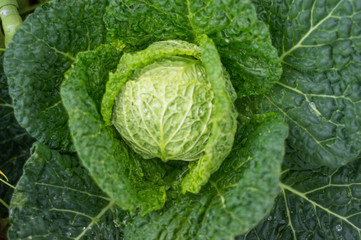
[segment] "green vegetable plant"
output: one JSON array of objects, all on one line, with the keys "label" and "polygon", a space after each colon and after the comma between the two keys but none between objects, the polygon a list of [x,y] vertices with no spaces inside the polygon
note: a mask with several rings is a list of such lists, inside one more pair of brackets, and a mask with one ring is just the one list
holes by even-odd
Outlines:
[{"label": "green vegetable plant", "polygon": [[359,239],[361,235],[359,194],[360,190],[359,156],[361,147],[360,45],[357,40],[360,36],[361,6],[356,0],[326,1],[193,1],[64,0],[45,3],[26,19],[5,52],[4,67],[16,120],[36,140],[11,200],[9,239],[295,239]]}]

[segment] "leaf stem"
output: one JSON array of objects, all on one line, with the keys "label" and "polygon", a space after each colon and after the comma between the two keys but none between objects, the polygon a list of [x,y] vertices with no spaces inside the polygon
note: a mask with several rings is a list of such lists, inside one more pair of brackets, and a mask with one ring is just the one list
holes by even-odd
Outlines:
[{"label": "leaf stem", "polygon": [[18,10],[19,6],[16,0],[0,0],[0,17],[2,22],[2,26],[4,31],[5,37],[5,47],[7,47],[15,33],[20,27],[22,23],[22,20],[19,14]]},{"label": "leaf stem", "polygon": [[7,185],[8,186],[14,189],[15,189],[15,186],[12,185],[4,180],[0,178],[0,181]]},{"label": "leaf stem", "polygon": [[1,174],[4,178],[5,176],[6,181],[8,181],[8,179],[6,175],[1,171],[0,172],[0,176]]},{"label": "leaf stem", "polygon": [[9,209],[9,205],[3,200],[0,198],[0,203],[8,209]]}]

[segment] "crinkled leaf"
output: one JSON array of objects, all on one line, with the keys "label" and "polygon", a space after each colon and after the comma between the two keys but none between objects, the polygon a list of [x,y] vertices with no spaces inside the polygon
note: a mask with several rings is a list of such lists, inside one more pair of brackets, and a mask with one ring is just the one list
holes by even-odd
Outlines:
[{"label": "crinkled leaf", "polygon": [[231,78],[239,96],[243,96],[256,95],[264,93],[272,87],[279,79],[282,73],[282,69],[276,49],[272,45],[270,38],[270,34],[266,25],[257,19],[256,11],[250,1],[230,1],[226,3],[223,1],[208,1],[208,5],[206,6],[192,8],[193,2],[191,6],[192,22],[193,26],[196,26],[197,32],[202,32],[208,34],[215,42],[223,63],[231,75]]},{"label": "crinkled leaf", "polygon": [[[140,157],[129,151],[124,142],[120,138],[113,127],[106,127],[104,122],[100,113],[100,100],[92,93],[102,88],[100,96],[104,94],[105,90],[105,85],[109,77],[108,73],[116,70],[116,66],[122,53],[110,45],[102,45],[94,51],[89,51],[78,54],[78,59],[67,73],[66,78],[62,86],[61,91],[63,103],[69,114],[69,125],[78,155],[97,183],[116,203],[124,209],[131,210],[139,208],[145,213],[151,210],[158,209],[164,205],[165,199],[165,189],[156,182],[146,179],[148,174],[143,171],[140,161]],[[147,171],[156,170],[157,174],[162,174],[163,169],[155,162],[150,161]],[[89,84],[91,81],[93,85]]]},{"label": "crinkled leaf", "polygon": [[9,239],[112,239],[118,239],[122,238],[122,228],[120,228],[122,218],[125,213],[116,206],[114,201],[112,201],[102,192],[89,175],[86,169],[81,166],[77,157],[66,155],[62,155],[37,142],[33,147],[31,156],[25,165],[24,170],[24,174],[21,178],[12,197],[10,208],[10,218],[11,226],[8,233]]},{"label": "crinkled leaf", "polygon": [[[223,161],[230,151],[233,145],[234,135],[236,131],[237,123],[236,119],[237,114],[228,91],[224,70],[215,46],[211,39],[204,35],[200,38],[200,48],[195,45],[182,41],[163,41],[152,44],[147,49],[134,53],[125,53],[122,57],[115,73],[111,73],[107,85],[106,92],[103,99],[102,108],[103,119],[109,124],[113,108],[114,99],[118,94],[125,81],[131,79],[131,75],[135,69],[143,67],[159,59],[175,55],[190,55],[201,59],[214,94],[214,106],[211,118],[212,124],[210,137],[205,147],[205,154],[194,164],[190,164],[190,172],[186,173],[182,186],[183,193],[187,191],[195,193],[199,192],[201,187],[206,184],[211,174],[218,170]],[[122,111],[115,114],[117,119],[115,125],[124,138],[128,140],[140,154],[149,158],[149,152],[144,153],[144,146],[150,146],[160,149],[159,143],[162,138],[156,129],[161,129],[163,126],[158,127],[150,121],[148,122],[141,117],[143,109],[146,109],[149,102],[140,100],[136,103],[124,103]],[[171,107],[169,103],[160,102],[159,106],[160,110],[149,110],[156,112],[156,116],[150,117],[151,121],[158,118],[164,120],[164,125],[167,125],[167,117],[159,117],[164,105]],[[123,117],[128,115],[126,114],[135,114],[129,117],[129,122],[123,124],[130,127],[124,127],[118,123],[124,121]],[[136,134],[139,136],[135,137],[129,133],[136,130],[139,125],[143,126]],[[138,96],[137,89],[134,89],[129,99]],[[150,139],[146,140],[150,132],[154,131]],[[134,113],[132,109],[134,104],[138,105]],[[174,84],[176,91],[173,96],[177,96],[177,90],[177,84]],[[194,146],[195,150],[203,145],[198,144]],[[177,145],[182,146],[183,142],[178,140]],[[153,153],[161,154],[161,150],[157,151],[155,149]],[[149,125],[154,129],[148,131]],[[146,88],[152,88],[152,86],[143,86]],[[176,108],[181,108],[178,104]],[[158,138],[158,142],[153,140]],[[233,87],[230,91],[234,92]],[[195,99],[196,94],[192,95]]]},{"label": "crinkled leaf", "polygon": [[319,240],[328,239],[339,239],[356,240],[361,239],[361,212],[360,208],[361,200],[361,177],[360,173],[361,159],[335,170],[331,170],[327,168],[322,168],[315,170],[296,171],[288,169],[283,170],[281,187],[282,191],[280,195],[277,199],[273,210],[257,227],[243,236],[238,238],[240,240],[253,240],[266,239],[270,240],[309,239]]},{"label": "crinkled leaf", "polygon": [[107,4],[107,0],[88,1],[82,0],[73,1],[69,0],[56,0],[37,8],[36,12],[29,16],[13,38],[5,54],[5,73],[9,79],[10,93],[13,100],[15,115],[21,126],[25,128],[32,136],[51,147],[66,150],[72,150],[71,140],[67,124],[67,115],[61,101],[59,89],[64,77],[63,75],[75,59],[75,55],[80,51],[94,48],[104,41],[105,37],[104,26],[102,19]]},{"label": "crinkled leaf", "polygon": [[256,225],[268,212],[272,207],[274,198],[279,192],[278,184],[280,173],[280,168],[284,152],[284,141],[288,133],[288,128],[285,123],[274,118],[261,117],[253,121],[243,132],[241,137],[245,142],[232,152],[220,169],[211,177],[210,182],[197,195],[188,193],[170,200],[162,210],[149,213],[143,217],[139,216],[134,218],[125,228],[125,239],[230,239]]},{"label": "crinkled leaf", "polygon": [[114,73],[110,73],[109,79],[106,84],[106,90],[103,97],[101,105],[101,113],[106,124],[110,126],[111,124],[111,118],[113,110],[114,102],[121,89],[129,79],[133,73],[137,68],[141,68],[157,60],[171,56],[178,55],[187,55],[199,58],[200,50],[198,46],[184,41],[175,40],[171,41],[162,41],[154,43],[147,47],[145,50],[133,53],[125,53],[120,60],[117,69]]},{"label": "crinkled leaf", "polygon": [[257,19],[256,11],[250,1],[214,1],[210,0],[204,1],[132,1],[112,0],[105,17],[105,21],[111,38],[118,38],[138,48],[156,41],[174,39],[179,39],[194,42],[201,34],[207,34],[212,38],[217,46],[223,62],[230,74],[240,96],[266,93],[279,78],[282,72],[280,61],[274,48],[271,43],[267,26],[261,21]]},{"label": "crinkled leaf", "polygon": [[[24,129],[19,126],[14,116],[12,102],[8,92],[8,87],[7,80],[3,72],[3,67],[2,63],[3,61],[1,58],[0,63],[0,169],[8,178],[10,184],[15,185],[22,173],[22,168],[24,163],[30,154],[29,148],[34,140],[28,135]],[[0,193],[0,198],[9,204],[13,189],[1,182]],[[2,205],[0,205],[0,218],[5,218],[8,214],[8,209]]]},{"label": "crinkled leaf", "polygon": [[279,83],[265,96],[258,100],[257,110],[267,111],[276,111],[282,113],[290,125],[289,150],[288,164],[294,168],[316,168],[320,166],[338,167],[352,161],[360,154],[361,146],[361,45],[359,40],[361,36],[361,6],[359,1],[351,0],[329,1],[312,0],[304,1],[288,1],[255,1],[259,8],[260,17],[269,23],[273,36],[273,41],[279,52],[283,65],[284,73]]},{"label": "crinkled leaf", "polygon": [[[186,8],[185,1],[170,1],[166,2],[154,1],[146,1],[110,0],[109,6],[105,15],[104,19],[108,32],[108,39],[119,39],[133,46],[141,47],[145,47],[154,42],[158,41],[175,39],[179,40],[192,41],[193,35],[185,13],[187,12]],[[174,9],[183,10],[182,16]],[[161,9],[166,6],[167,10]]]},{"label": "crinkled leaf", "polygon": [[229,93],[227,91],[227,86],[223,68],[216,47],[211,39],[204,35],[199,38],[199,42],[201,49],[201,60],[212,88],[214,96],[213,103],[213,109],[211,117],[212,126],[211,129],[211,134],[204,148],[206,153],[195,163],[191,165],[189,170],[182,183],[182,191],[184,192],[188,191],[194,193],[198,193],[203,185],[207,183],[211,174],[218,170],[224,160],[228,155],[232,149],[234,141],[234,137],[237,127],[237,112],[234,106]]}]

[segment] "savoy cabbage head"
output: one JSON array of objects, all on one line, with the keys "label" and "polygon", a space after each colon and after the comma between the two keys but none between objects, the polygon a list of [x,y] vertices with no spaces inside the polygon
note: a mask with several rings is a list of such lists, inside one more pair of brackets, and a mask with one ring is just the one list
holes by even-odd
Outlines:
[{"label": "savoy cabbage head", "polygon": [[[355,168],[345,164],[354,164],[361,150],[360,115],[360,46],[356,40],[360,33],[357,23],[361,6],[355,0],[322,1],[201,1],[55,0],[44,5],[28,17],[14,38],[5,54],[4,67],[17,120],[37,141],[30,150],[32,154],[24,168],[24,173],[15,190],[10,207],[10,239],[36,238],[43,239],[228,239],[244,234],[245,239],[279,239],[279,235],[294,238],[326,236],[335,219],[342,219],[335,226],[349,225],[346,235],[357,239],[361,232],[356,216],[360,211],[357,200],[359,177],[342,178],[343,171],[353,176]],[[337,206],[348,199],[349,210],[334,208],[329,197],[336,191],[334,186],[355,186],[349,198],[335,200]],[[300,222],[293,217],[291,207],[309,203],[304,212],[320,225],[293,227]],[[322,200],[317,193],[330,188],[330,193]],[[319,221],[325,215],[331,216],[329,222]],[[350,29],[337,28],[343,24]],[[310,21],[304,26],[305,19]]]}]

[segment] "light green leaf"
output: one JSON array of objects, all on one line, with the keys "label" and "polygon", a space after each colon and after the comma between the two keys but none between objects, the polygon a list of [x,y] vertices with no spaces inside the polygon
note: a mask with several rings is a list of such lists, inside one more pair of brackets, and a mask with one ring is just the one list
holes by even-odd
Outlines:
[{"label": "light green leaf", "polygon": [[122,218],[125,213],[116,206],[114,201],[112,201],[100,190],[76,157],[68,155],[62,155],[37,142],[32,149],[32,154],[25,166],[24,173],[17,186],[12,198],[10,208],[10,220],[11,226],[8,233],[9,240],[22,239],[74,239],[78,240],[83,239],[122,239],[122,230],[121,226]]},{"label": "light green leaf", "polygon": [[211,130],[211,134],[205,146],[205,154],[195,163],[191,165],[189,171],[182,182],[182,191],[184,192],[188,191],[194,193],[198,193],[201,187],[208,182],[211,174],[218,170],[224,160],[228,155],[232,149],[234,141],[234,136],[237,129],[237,113],[230,96],[232,94],[227,92],[227,87],[225,73],[216,48],[212,40],[205,35],[200,37],[199,42],[201,50],[201,60],[206,71],[206,74],[212,87],[214,96],[213,103],[213,109],[211,117],[212,126]]},{"label": "light green leaf", "polygon": [[361,153],[361,46],[359,40],[361,36],[361,6],[358,1],[352,0],[323,1],[317,0],[302,1],[273,1],[255,1],[259,8],[260,17],[269,23],[273,36],[273,41],[279,52],[283,66],[284,73],[279,83],[268,93],[260,99],[254,99],[250,101],[257,102],[255,111],[276,111],[281,113],[289,123],[291,131],[288,141],[290,147],[290,151],[288,164],[293,168],[316,168],[320,166],[338,167],[354,160]]},{"label": "light green leaf", "polygon": [[[214,43],[204,34],[200,39],[200,47],[183,41],[163,41],[152,44],[144,50],[134,53],[125,53],[122,57],[115,73],[110,74],[102,104],[103,119],[110,125],[110,118],[113,111],[113,123],[124,139],[133,146],[136,152],[145,158],[159,157],[164,161],[174,158],[184,160],[195,158],[201,152],[203,156],[194,163],[190,163],[190,169],[182,183],[182,191],[198,193],[201,187],[206,184],[211,174],[218,170],[223,161],[228,155],[232,147],[237,125],[237,113],[232,103],[231,94],[235,95],[233,88],[227,86],[228,77],[223,68]],[[164,141],[168,132],[167,124],[178,124],[176,116],[170,110],[170,118],[166,117],[167,113],[161,114],[165,110],[163,106],[172,107],[172,99],[185,90],[179,88],[177,84],[184,84],[186,90],[190,84],[179,81],[170,86],[177,91],[167,93],[160,101],[152,99],[152,104],[159,105],[159,109],[147,105],[151,102],[146,97],[146,101],[141,100],[144,89],[157,89],[152,81],[147,81],[139,88],[134,81],[127,83],[126,88],[132,91],[122,91],[126,95],[117,99],[113,109],[114,100],[127,80],[134,80],[131,76],[136,69],[140,70],[149,64],[172,55],[190,55],[200,59],[205,70],[204,74],[209,82],[213,93],[209,94],[209,86],[203,83],[196,87],[199,93],[189,91],[192,95],[192,101],[200,101],[200,104],[208,104],[214,96],[213,110],[209,111],[211,124],[210,138],[208,132],[208,120],[204,123],[205,128],[200,135],[186,136],[189,131],[190,127],[194,127],[191,132],[196,132],[196,125],[191,123],[193,118],[198,119],[199,105],[192,103],[192,107],[184,112],[195,112],[189,120],[190,124],[183,129],[185,138],[172,141],[167,145]],[[201,84],[201,70],[196,70],[195,74]],[[187,144],[191,141],[190,137],[194,137],[195,143],[191,149]],[[188,59],[185,66],[192,66],[197,62]],[[149,120],[143,118],[143,113],[146,109],[149,113]],[[182,108],[180,104],[175,101],[174,108]],[[177,149],[187,149],[187,155]],[[203,139],[209,139],[203,148]],[[175,60],[169,60],[168,65],[174,64]],[[163,98],[169,98],[169,102],[165,104]],[[185,63],[185,59],[177,65]],[[180,121],[181,127],[184,119]],[[206,103],[201,102],[206,98]],[[204,107],[203,112],[208,111]],[[161,74],[161,69],[159,74],[155,78]],[[159,121],[163,123],[158,125]]]},{"label": "light green leaf", "polygon": [[15,115],[21,126],[25,128],[32,136],[51,147],[66,150],[73,150],[67,123],[67,115],[61,102],[59,90],[65,72],[74,60],[77,53],[84,50],[93,49],[105,40],[105,33],[102,18],[107,4],[106,0],[93,1],[90,5],[86,0],[56,0],[43,5],[27,18],[13,38],[5,54],[5,73],[9,79],[10,93],[13,100]]},{"label": "light green leaf", "polygon": [[125,239],[231,239],[237,235],[245,232],[258,223],[268,212],[272,206],[274,198],[279,192],[278,184],[280,173],[280,168],[284,152],[284,141],[288,133],[288,128],[282,121],[270,116],[260,116],[252,121],[245,129],[241,129],[241,138],[244,142],[239,144],[216,173],[212,175],[209,183],[197,195],[189,193],[170,199],[162,210],[150,213],[142,217],[138,216],[128,223],[125,229]]},{"label": "light green leaf", "polygon": [[238,238],[240,240],[253,240],[266,239],[270,240],[293,239],[312,239],[316,240],[331,239],[357,240],[361,238],[361,211],[360,209],[361,177],[360,173],[361,159],[335,170],[331,170],[327,168],[322,168],[315,170],[296,171],[288,169],[283,170],[282,181],[280,185],[282,190],[271,213],[255,228],[243,236]]},{"label": "light green leaf", "polygon": [[163,41],[154,43],[147,47],[145,50],[133,53],[125,53],[120,60],[117,69],[114,73],[110,73],[109,79],[106,84],[106,90],[103,97],[102,102],[101,112],[106,125],[111,125],[111,117],[112,115],[114,102],[121,89],[124,85],[129,79],[129,78],[137,68],[141,68],[157,60],[168,57],[176,55],[185,55],[192,56],[198,58],[200,57],[200,50],[198,46],[184,41],[175,40],[173,41]]}]

